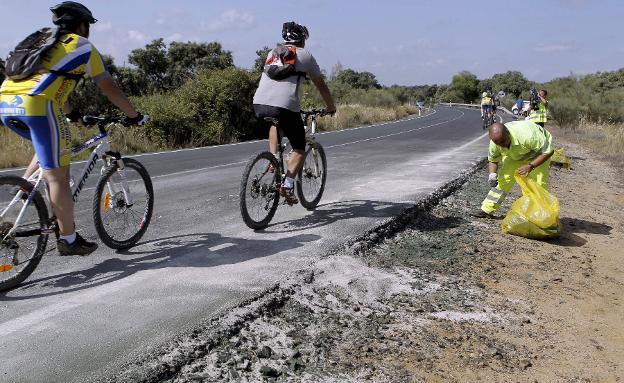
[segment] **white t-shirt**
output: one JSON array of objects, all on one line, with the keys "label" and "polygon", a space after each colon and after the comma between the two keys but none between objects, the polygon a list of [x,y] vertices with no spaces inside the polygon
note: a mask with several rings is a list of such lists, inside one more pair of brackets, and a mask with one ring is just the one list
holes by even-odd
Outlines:
[{"label": "white t-shirt", "polygon": [[[300,102],[299,90],[302,75],[294,75],[288,78],[281,80],[273,80],[267,74],[263,72],[257,89],[253,99],[254,104],[266,105],[284,108],[296,112],[301,111]],[[297,47],[297,56],[295,66],[297,72],[306,72],[312,79],[321,76],[321,71],[315,59],[306,49]]]}]

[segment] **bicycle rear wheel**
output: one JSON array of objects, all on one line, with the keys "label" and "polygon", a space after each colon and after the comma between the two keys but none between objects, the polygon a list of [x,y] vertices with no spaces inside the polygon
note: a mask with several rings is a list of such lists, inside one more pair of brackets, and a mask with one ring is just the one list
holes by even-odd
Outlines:
[{"label": "bicycle rear wheel", "polygon": [[280,179],[278,161],[272,153],[266,151],[258,153],[251,157],[243,173],[240,189],[240,208],[242,217],[246,225],[250,228],[256,230],[266,228],[277,210],[279,199],[278,187]]},{"label": "bicycle rear wheel", "polygon": [[320,144],[315,142],[307,147],[303,166],[297,176],[297,195],[302,206],[309,210],[313,210],[318,204],[323,194],[326,182],[327,170],[327,165],[326,156],[323,148]]},{"label": "bicycle rear wheel", "polygon": [[[116,161],[105,170],[97,183],[93,203],[93,212],[95,228],[102,242],[112,249],[124,249],[135,245],[145,233],[150,223],[153,211],[154,197],[152,182],[147,171],[140,162],[130,158],[125,158]],[[124,169],[119,169],[119,161],[123,161]]]},{"label": "bicycle rear wheel", "polygon": [[[48,239],[48,228],[49,224],[48,213],[45,203],[40,193],[36,192],[28,204],[28,197],[33,191],[33,185],[22,178],[14,176],[0,177],[0,291],[8,290],[16,286],[26,279],[34,270],[44,254]],[[9,233],[14,227],[21,210],[25,205],[26,208],[23,215],[14,231],[10,235]]]}]

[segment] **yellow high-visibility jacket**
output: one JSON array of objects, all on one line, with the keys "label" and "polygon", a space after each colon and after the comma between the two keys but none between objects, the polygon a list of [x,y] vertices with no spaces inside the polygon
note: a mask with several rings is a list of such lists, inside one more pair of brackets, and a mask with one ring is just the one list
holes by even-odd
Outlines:
[{"label": "yellow high-visibility jacket", "polygon": [[524,120],[522,121],[515,121],[506,123],[505,125],[511,137],[511,143],[509,148],[501,147],[490,140],[488,156],[488,161],[498,163],[502,157],[508,157],[513,160],[518,161],[528,161],[533,159],[541,154],[548,154],[553,152],[552,143],[552,136],[547,130],[531,121]]},{"label": "yellow high-visibility jacket", "polygon": [[529,116],[530,121],[537,123],[546,123],[547,121],[547,109],[545,103],[541,102],[538,105],[538,109],[536,110],[531,109]]}]

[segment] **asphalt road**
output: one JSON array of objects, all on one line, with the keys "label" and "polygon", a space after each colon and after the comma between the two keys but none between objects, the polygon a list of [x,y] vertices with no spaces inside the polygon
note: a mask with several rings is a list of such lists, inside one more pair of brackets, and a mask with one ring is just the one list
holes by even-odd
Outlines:
[{"label": "asphalt road", "polygon": [[[136,156],[152,174],[155,191],[155,211],[153,221],[140,245],[118,254],[103,246],[90,257],[58,257],[53,250],[45,257],[30,278],[18,288],[0,295],[0,353],[2,357],[1,382],[85,382],[113,374],[128,359],[140,356],[208,317],[217,315],[262,291],[290,273],[303,268],[320,256],[398,213],[485,157],[487,142],[477,110],[439,107],[433,115],[410,120],[317,135],[317,140],[325,146],[328,159],[328,177],[326,191],[317,210],[311,213],[300,207],[280,206],[271,226],[260,232],[254,232],[243,225],[238,206],[238,190],[243,167],[251,154],[268,147],[265,141]],[[77,207],[78,225],[89,238],[96,239],[89,210],[93,191],[88,184]]]}]

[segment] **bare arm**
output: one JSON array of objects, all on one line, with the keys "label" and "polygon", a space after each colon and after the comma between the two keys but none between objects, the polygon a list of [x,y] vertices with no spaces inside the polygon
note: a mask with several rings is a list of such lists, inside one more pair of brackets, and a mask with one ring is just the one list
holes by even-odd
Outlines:
[{"label": "bare arm", "polygon": [[117,85],[111,77],[105,77],[95,83],[99,88],[110,101],[112,103],[120,109],[127,116],[131,118],[137,117],[138,113],[134,107],[130,102],[123,92]]},{"label": "bare arm", "polygon": [[538,167],[548,160],[554,153],[554,150],[553,152],[546,154],[542,154],[537,157],[528,164],[522,166],[518,169],[518,173],[523,176],[527,176],[532,170]]},{"label": "bare arm", "polygon": [[497,172],[498,164],[493,162],[488,162],[488,172],[491,173],[495,173]]},{"label": "bare arm", "polygon": [[327,112],[332,113],[336,111],[336,107],[333,98],[329,89],[322,76],[320,76],[312,79],[313,82],[319,91],[327,107],[326,110]]}]

